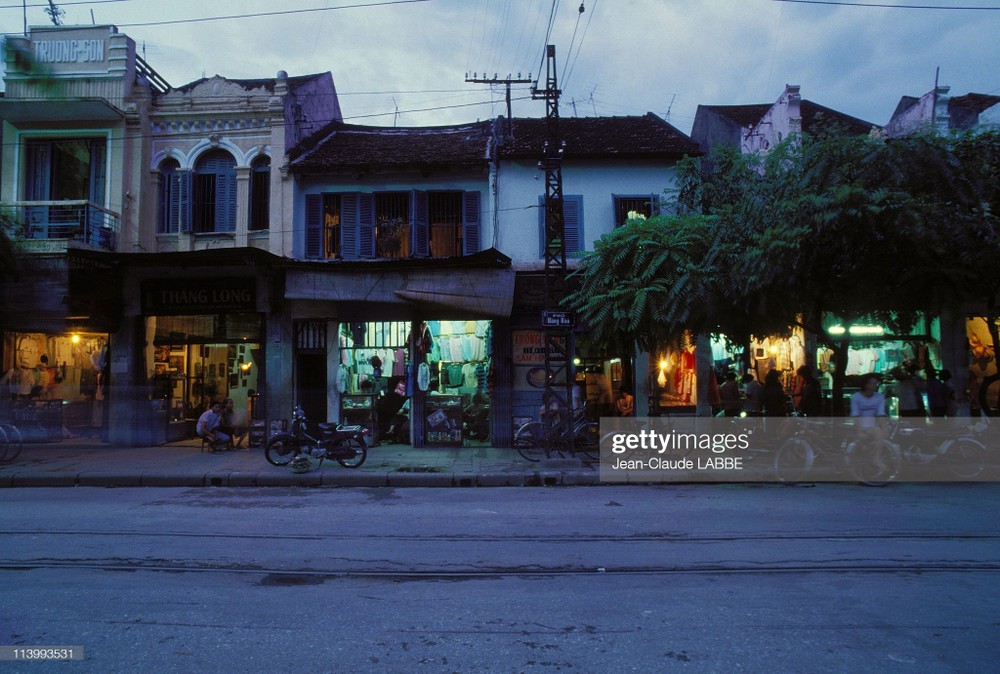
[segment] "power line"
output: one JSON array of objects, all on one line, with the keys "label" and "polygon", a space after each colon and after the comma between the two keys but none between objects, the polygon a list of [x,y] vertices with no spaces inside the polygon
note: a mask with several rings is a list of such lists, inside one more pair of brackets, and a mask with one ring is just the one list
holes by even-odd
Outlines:
[{"label": "power line", "polygon": [[[129,2],[133,0],[86,0],[82,1],[59,2],[60,6],[82,5],[101,4],[123,2]],[[19,10],[27,8],[50,7],[49,3],[32,4],[23,5],[25,4],[0,6],[0,10],[5,9],[17,9]]]},{"label": "power line", "polygon": [[823,5],[867,7],[872,8],[906,9],[937,10],[980,11],[1000,11],[1000,7],[994,6],[953,6],[931,5],[916,5],[858,2],[854,2],[831,0],[771,0],[777,2]]},{"label": "power line", "polygon": [[375,7],[382,6],[428,2],[431,0],[384,0],[386,1],[364,4],[346,5],[335,7],[312,8],[251,13],[244,14],[169,20],[146,22],[116,24],[120,27],[143,27],[203,22],[262,17],[295,14],[330,11],[346,9]]}]

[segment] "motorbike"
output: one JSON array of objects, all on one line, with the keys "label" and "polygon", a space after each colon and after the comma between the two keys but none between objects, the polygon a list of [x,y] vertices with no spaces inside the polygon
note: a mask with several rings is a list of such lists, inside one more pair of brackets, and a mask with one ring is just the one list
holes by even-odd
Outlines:
[{"label": "motorbike", "polygon": [[301,407],[297,405],[293,411],[290,431],[278,433],[270,437],[265,443],[265,459],[274,466],[285,466],[302,457],[310,457],[320,459],[320,468],[324,459],[336,460],[342,466],[352,468],[360,467],[367,459],[367,443],[365,439],[365,427],[358,425],[342,425],[338,423],[318,423],[319,437],[314,437],[307,432],[307,419]]}]

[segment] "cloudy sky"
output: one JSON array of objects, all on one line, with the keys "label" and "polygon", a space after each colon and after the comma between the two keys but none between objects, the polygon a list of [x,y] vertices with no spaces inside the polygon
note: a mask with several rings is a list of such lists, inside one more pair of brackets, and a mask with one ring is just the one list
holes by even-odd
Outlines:
[{"label": "cloudy sky", "polygon": [[[332,71],[346,121],[360,124],[412,126],[459,123],[504,114],[504,88],[465,82],[466,75],[541,77],[544,87],[544,43],[555,44],[563,116],[640,115],[653,110],[687,134],[698,105],[764,103],[776,99],[786,83],[799,84],[804,98],[874,123],[885,124],[902,95],[920,95],[933,88],[936,72],[954,96],[971,92],[1000,94],[1000,0],[846,0],[837,3],[808,0],[583,0],[553,0],[101,0],[81,1],[58,2],[65,24],[112,23],[135,40],[148,63],[174,86],[215,74],[233,78],[273,77],[279,69],[294,75]],[[47,2],[0,0],[0,23],[5,31],[22,31],[26,12],[28,25],[51,24],[43,9]],[[528,85],[514,86],[514,115],[544,117],[544,102],[531,100]]]}]

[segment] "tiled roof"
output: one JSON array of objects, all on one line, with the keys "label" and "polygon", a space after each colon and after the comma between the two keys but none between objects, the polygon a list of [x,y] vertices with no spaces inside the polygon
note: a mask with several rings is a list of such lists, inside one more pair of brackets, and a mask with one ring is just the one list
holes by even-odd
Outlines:
[{"label": "tiled roof", "polygon": [[292,169],[305,172],[327,171],[332,168],[357,167],[376,165],[383,166],[482,165],[486,163],[492,122],[480,122],[456,126],[391,128],[362,126],[333,122],[290,151]]},{"label": "tiled roof", "polygon": [[[221,78],[227,81],[237,85],[248,91],[262,88],[273,93],[276,78],[249,79],[237,79]],[[289,90],[294,91],[300,86],[325,75],[327,73],[320,73],[316,74],[288,77],[287,79]],[[173,91],[187,92],[193,90],[195,87],[213,78],[201,78],[192,82],[176,87],[172,88]],[[222,77],[218,75],[214,77]]]},{"label": "tiled roof", "polygon": [[[838,125],[850,134],[866,134],[876,125],[831,109],[803,98],[800,107],[800,113],[802,117],[802,132],[813,133],[831,125]],[[741,127],[755,126],[774,104],[763,104],[733,105],[704,105],[699,107],[716,113],[731,120]]]},{"label": "tiled roof", "polygon": [[[636,157],[640,156],[679,157],[686,154],[695,155],[701,154],[697,143],[655,114],[649,112],[645,116],[564,118],[559,119],[559,132],[565,143],[565,157]],[[499,149],[502,157],[537,156],[542,152],[547,133],[546,119],[542,118],[513,118],[513,141],[508,141]]]},{"label": "tiled roof", "polygon": [[802,118],[802,132],[814,134],[819,131],[828,129],[832,126],[836,126],[846,134],[855,135],[863,135],[869,133],[873,127],[878,127],[879,125],[845,114],[804,99],[801,102],[800,111]]},{"label": "tiled roof", "polygon": [[704,109],[726,118],[737,124],[740,128],[755,125],[772,106],[774,104],[750,104],[746,105],[698,105],[699,109]]},{"label": "tiled roof", "polygon": [[952,97],[949,100],[949,109],[953,106],[967,108],[973,110],[978,114],[986,110],[1000,102],[1000,96],[985,94],[969,93],[962,96]]}]

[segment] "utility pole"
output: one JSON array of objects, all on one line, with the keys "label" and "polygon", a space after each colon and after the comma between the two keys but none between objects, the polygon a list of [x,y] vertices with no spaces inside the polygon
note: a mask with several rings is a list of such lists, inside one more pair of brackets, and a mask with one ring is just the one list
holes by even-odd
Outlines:
[{"label": "utility pole", "polygon": [[505,135],[509,136],[511,132],[511,84],[530,84],[534,83],[529,73],[528,78],[523,78],[519,72],[517,78],[513,78],[509,73],[506,78],[500,79],[495,73],[493,78],[487,78],[484,72],[482,78],[478,78],[478,73],[473,73],[473,77],[469,77],[467,72],[464,80],[468,83],[473,83],[494,85],[501,84],[505,85],[506,91],[506,126]]},{"label": "utility pole", "polygon": [[560,437],[567,439],[571,452],[574,448],[572,434],[574,410],[573,389],[575,382],[575,369],[572,358],[575,351],[573,330],[575,323],[572,313],[560,309],[560,302],[564,295],[567,272],[563,189],[561,168],[564,151],[564,142],[560,134],[558,101],[561,93],[558,87],[554,44],[546,46],[546,87],[539,91],[537,84],[532,89],[532,97],[546,102],[546,138],[539,167],[545,173],[544,256],[545,308],[542,312],[541,323],[544,335],[546,379],[545,391],[547,400],[555,400],[564,412],[558,433],[548,433],[547,437]]}]

